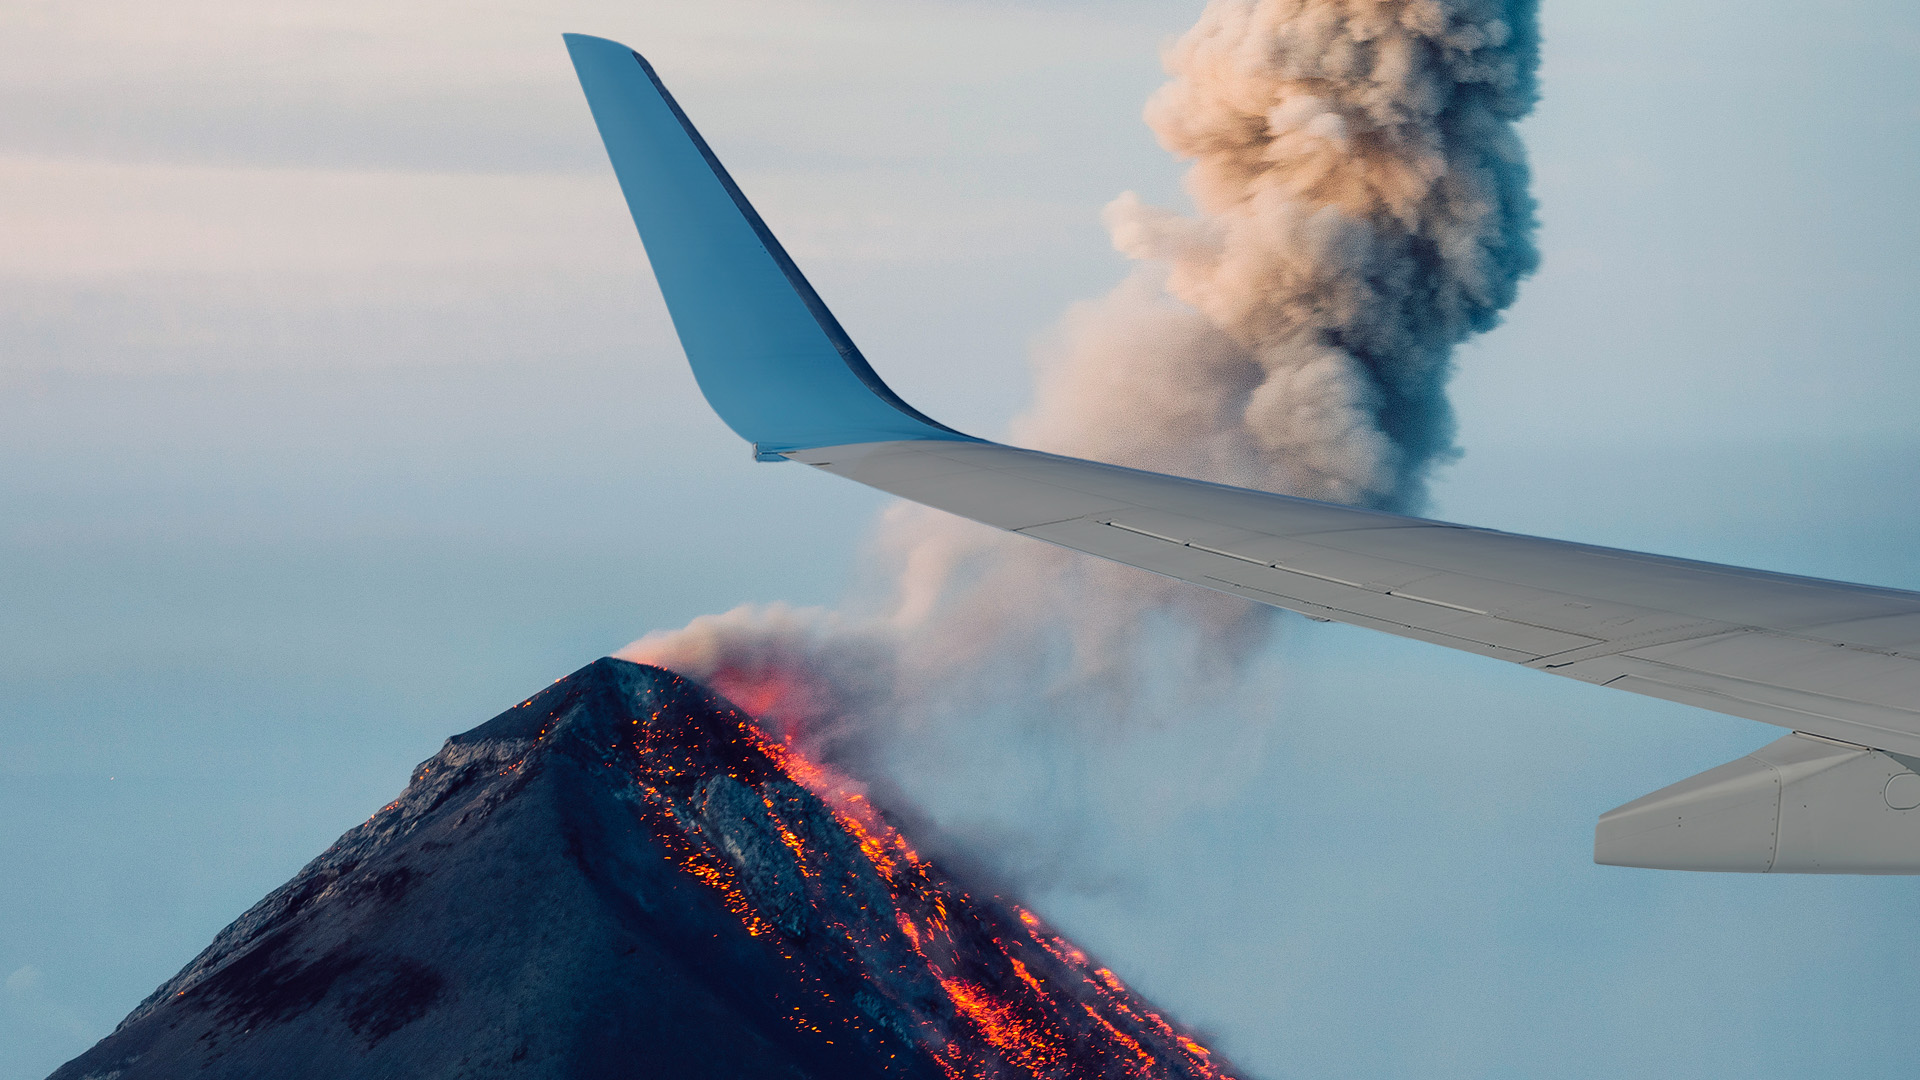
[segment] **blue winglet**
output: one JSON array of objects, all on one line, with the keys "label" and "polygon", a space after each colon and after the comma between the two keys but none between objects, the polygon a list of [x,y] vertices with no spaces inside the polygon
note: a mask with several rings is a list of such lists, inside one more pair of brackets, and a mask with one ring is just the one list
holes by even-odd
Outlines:
[{"label": "blue winglet", "polygon": [[753,444],[759,460],[781,460],[782,452],[822,446],[897,440],[977,440],[933,420],[900,399],[876,374],[761,219],[644,59],[624,44],[568,33],[565,42],[693,372],[710,405],[733,430]]}]

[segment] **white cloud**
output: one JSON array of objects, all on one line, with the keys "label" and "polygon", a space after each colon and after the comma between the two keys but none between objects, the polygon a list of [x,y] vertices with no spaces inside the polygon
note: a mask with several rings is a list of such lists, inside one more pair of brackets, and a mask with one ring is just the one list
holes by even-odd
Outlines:
[{"label": "white cloud", "polygon": [[0,158],[0,275],[41,280],[94,280],[137,274],[347,273],[379,267],[631,265],[637,255],[609,178],[566,175],[473,175],[102,162],[95,160]]},{"label": "white cloud", "polygon": [[1107,87],[1116,64],[1152,72],[1156,36],[1139,11],[1033,10],[972,3],[881,4],[876,0],[751,0],[715,8],[570,4],[262,5],[196,0],[166,8],[109,0],[97,5],[17,4],[0,9],[0,375],[55,370],[212,370],[496,358],[557,331],[606,343],[659,312],[645,264],[557,35],[575,29],[619,37],[647,49],[796,257],[819,278],[839,267],[882,266],[925,277],[957,262],[1013,261],[1025,267],[1095,240],[1095,209],[1112,191],[1062,178],[1087,170],[1059,149],[1090,137],[1089,102],[1105,101],[1099,122],[1138,130],[1136,94]]},{"label": "white cloud", "polygon": [[10,996],[21,998],[41,988],[44,983],[44,972],[32,965],[24,965],[8,975],[3,985]]},{"label": "white cloud", "polygon": [[[1120,12],[849,0],[745,0],[725,5],[620,5],[592,0],[544,4],[246,4],[231,0],[198,0],[163,6],[109,0],[89,5],[27,4],[0,10],[0,146],[46,153],[191,159],[420,161],[422,144],[447,159],[489,168],[538,168],[559,149],[553,136],[585,122],[559,34],[573,30],[620,38],[647,52],[677,89],[704,107],[734,114],[770,143],[864,154],[945,153],[952,140],[951,120],[1037,76],[1091,83],[1104,66],[1138,64],[1167,26]],[[790,123],[800,109],[826,121],[807,130]],[[596,167],[595,157],[575,154],[565,160],[573,168]]]}]

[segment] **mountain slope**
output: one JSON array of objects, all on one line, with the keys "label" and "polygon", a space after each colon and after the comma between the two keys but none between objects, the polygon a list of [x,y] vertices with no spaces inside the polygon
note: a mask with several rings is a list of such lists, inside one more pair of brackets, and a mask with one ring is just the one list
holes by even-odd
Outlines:
[{"label": "mountain slope", "polygon": [[1224,1066],[1023,908],[968,893],[925,859],[866,801],[765,736],[734,707],[673,673],[606,658],[449,743],[416,771],[406,791],[240,918],[98,1045],[54,1074],[54,1079],[444,1077],[1222,1077]]}]

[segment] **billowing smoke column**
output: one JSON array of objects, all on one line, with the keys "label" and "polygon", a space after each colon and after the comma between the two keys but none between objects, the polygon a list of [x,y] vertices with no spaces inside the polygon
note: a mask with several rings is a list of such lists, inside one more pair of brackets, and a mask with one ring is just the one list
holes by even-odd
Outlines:
[{"label": "billowing smoke column", "polygon": [[1524,153],[1512,124],[1532,107],[1537,44],[1531,3],[1508,0],[1264,0],[1217,0],[1167,57],[1173,80],[1148,104],[1147,119],[1167,149],[1194,162],[1187,184],[1200,213],[1193,219],[1146,206],[1129,194],[1109,205],[1106,218],[1117,248],[1144,264],[1141,278],[1072,320],[1070,350],[1044,372],[1039,402],[1017,434],[1048,449],[1325,499],[1396,509],[1416,508],[1430,467],[1452,453],[1452,424],[1444,390],[1452,347],[1494,324],[1536,262]]},{"label": "billowing smoke column", "polygon": [[[1035,405],[1014,423],[1011,442],[1049,451],[1273,491],[1390,509],[1417,509],[1431,470],[1456,452],[1445,389],[1453,346],[1494,325],[1537,260],[1527,166],[1514,126],[1535,101],[1535,0],[1215,0],[1165,57],[1171,80],[1148,104],[1145,117],[1167,150],[1194,163],[1186,182],[1198,212],[1186,217],[1123,194],[1105,210],[1114,244],[1139,266],[1110,296],[1073,309],[1038,363]],[[891,730],[989,714],[1010,702],[1046,701],[1053,720],[1104,722],[1180,707],[1182,722],[1234,679],[1270,627],[1269,610],[1005,535],[913,505],[889,509],[877,534],[877,581],[843,613],[746,608],[639,641],[622,654],[704,678],[830,760],[870,754]]]}]

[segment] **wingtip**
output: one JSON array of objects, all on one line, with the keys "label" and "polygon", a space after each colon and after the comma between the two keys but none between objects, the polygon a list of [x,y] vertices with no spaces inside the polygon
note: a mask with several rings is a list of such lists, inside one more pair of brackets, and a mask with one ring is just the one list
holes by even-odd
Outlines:
[{"label": "wingtip", "polygon": [[607,46],[625,52],[630,53],[644,65],[650,66],[642,54],[621,42],[599,36],[574,32],[563,32],[561,36],[570,51],[583,47]]},{"label": "wingtip", "polygon": [[[813,446],[923,438],[972,439],[917,412],[882,382],[721,165],[644,57],[618,41],[572,33],[563,35],[597,124],[702,389],[725,421],[755,446],[761,461],[783,460],[783,452]],[[749,305],[755,317],[737,317]]]}]

